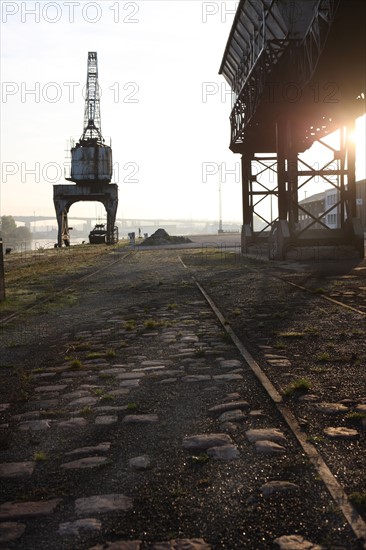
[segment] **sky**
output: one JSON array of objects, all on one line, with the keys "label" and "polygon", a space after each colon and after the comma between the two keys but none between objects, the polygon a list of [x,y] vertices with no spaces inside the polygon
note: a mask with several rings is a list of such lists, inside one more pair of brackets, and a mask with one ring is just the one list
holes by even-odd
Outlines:
[{"label": "sky", "polygon": [[[1,0],[1,73],[2,87],[1,110],[1,166],[0,215],[54,215],[53,185],[65,183],[64,172],[70,137],[79,138],[82,133],[88,50],[98,53],[102,130],[103,136],[112,138],[114,181],[119,187],[119,206],[116,218],[217,219],[219,211],[219,167],[224,175],[221,187],[223,220],[241,220],[240,156],[229,151],[231,99],[228,86],[218,72],[235,11],[236,1],[166,0],[106,1],[8,2]],[[104,213],[104,206],[84,202],[71,206],[70,216],[99,216]]]}]

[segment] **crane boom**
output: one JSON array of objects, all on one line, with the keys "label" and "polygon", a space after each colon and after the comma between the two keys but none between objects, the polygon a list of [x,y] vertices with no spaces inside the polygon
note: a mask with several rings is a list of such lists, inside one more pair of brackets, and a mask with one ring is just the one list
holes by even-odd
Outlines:
[{"label": "crane boom", "polygon": [[98,67],[97,52],[88,52],[87,78],[85,103],[84,118],[84,126],[83,133],[80,139],[81,142],[91,140],[102,143],[104,142],[101,131],[100,99],[100,96],[98,80]]}]

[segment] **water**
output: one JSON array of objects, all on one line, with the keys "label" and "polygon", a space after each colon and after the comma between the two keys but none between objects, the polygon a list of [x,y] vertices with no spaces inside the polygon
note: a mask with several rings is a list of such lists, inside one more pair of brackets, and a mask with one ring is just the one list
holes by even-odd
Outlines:
[{"label": "water", "polygon": [[[27,251],[34,251],[42,249],[53,249],[58,239],[46,238],[40,239],[33,239],[27,242],[23,241],[24,242],[8,240],[4,241],[3,245],[4,251],[9,248],[11,248],[11,253],[23,253]],[[71,240],[71,246],[74,245],[81,244],[82,242],[89,243],[88,238],[82,237],[76,237]]]}]

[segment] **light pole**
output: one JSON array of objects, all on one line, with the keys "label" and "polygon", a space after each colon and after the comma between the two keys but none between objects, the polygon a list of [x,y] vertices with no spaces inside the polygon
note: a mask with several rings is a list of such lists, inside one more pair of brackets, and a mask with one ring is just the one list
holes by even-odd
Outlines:
[{"label": "light pole", "polygon": [[221,168],[219,165],[219,224],[218,233],[223,233],[222,222],[222,206],[221,187]]}]

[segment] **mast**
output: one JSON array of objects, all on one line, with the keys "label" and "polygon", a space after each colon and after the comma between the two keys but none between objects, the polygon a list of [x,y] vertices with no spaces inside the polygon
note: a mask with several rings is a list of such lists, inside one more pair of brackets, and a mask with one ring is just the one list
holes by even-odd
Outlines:
[{"label": "mast", "polygon": [[86,90],[83,133],[80,139],[80,143],[85,142],[103,143],[104,141],[101,131],[100,99],[98,79],[98,69],[97,52],[88,52],[87,77]]}]

